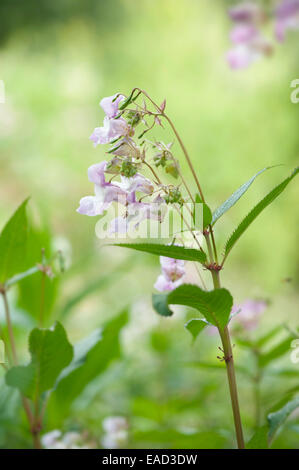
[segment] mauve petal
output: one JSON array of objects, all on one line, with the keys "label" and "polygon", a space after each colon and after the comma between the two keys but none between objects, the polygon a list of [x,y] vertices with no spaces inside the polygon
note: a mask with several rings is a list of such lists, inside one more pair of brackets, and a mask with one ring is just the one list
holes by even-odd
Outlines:
[{"label": "mauve petal", "polygon": [[100,105],[103,109],[106,114],[109,118],[114,118],[118,113],[118,109],[120,101],[124,100],[124,95],[119,95],[114,101],[114,99],[117,95],[116,93],[115,95],[107,97],[105,97],[101,100]]},{"label": "mauve petal", "polygon": [[91,165],[88,169],[88,179],[93,183],[101,186],[105,184],[105,175],[104,175],[107,165],[107,161],[103,161],[103,162],[97,164]]}]

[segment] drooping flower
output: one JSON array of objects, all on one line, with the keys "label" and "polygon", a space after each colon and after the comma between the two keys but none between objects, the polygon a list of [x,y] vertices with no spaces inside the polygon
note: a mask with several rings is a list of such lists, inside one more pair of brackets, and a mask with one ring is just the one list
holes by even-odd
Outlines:
[{"label": "drooping flower", "polygon": [[146,194],[150,194],[153,192],[154,188],[152,182],[139,173],[136,173],[133,177],[129,178],[125,177],[126,176],[121,176],[121,182],[116,182],[116,183],[119,187],[125,191],[129,192],[129,193],[138,191],[143,193]]},{"label": "drooping flower", "polygon": [[125,204],[127,200],[127,193],[118,186],[114,184],[105,181],[105,172],[107,165],[107,161],[102,162],[91,166],[88,170],[88,176],[90,181],[94,183],[94,188],[95,196],[88,196],[81,198],[77,212],[81,214],[91,216],[102,215],[110,206],[114,202]]},{"label": "drooping flower", "polygon": [[161,256],[160,259],[162,274],[159,275],[155,284],[154,283],[154,287],[161,292],[165,291],[169,291],[173,290],[183,283],[183,279],[185,275],[185,261]]},{"label": "drooping flower", "polygon": [[120,94],[115,94],[109,97],[105,97],[100,101],[100,105],[103,109],[105,113],[108,118],[112,118],[116,117],[119,111],[119,104],[124,98],[124,96]]},{"label": "drooping flower", "polygon": [[167,207],[163,199],[159,197],[155,198],[153,202],[142,202],[136,201],[135,192],[128,193],[127,200],[128,204],[126,209],[126,213],[123,217],[121,216],[116,218],[111,221],[109,228],[109,234],[118,233],[123,234],[128,232],[132,226],[135,231],[144,220],[153,220],[161,223],[163,220],[167,211]]},{"label": "drooping flower", "polygon": [[121,117],[117,119],[111,119],[107,116],[105,116],[102,127],[95,128],[93,133],[91,134],[90,138],[94,143],[95,147],[100,144],[105,144],[109,143],[118,138],[122,136],[125,136],[131,132],[132,132],[127,122]]},{"label": "drooping flower", "polygon": [[299,0],[283,0],[278,6],[275,13],[276,18],[275,31],[275,35],[278,41],[282,42],[285,38],[287,30],[299,30]]}]

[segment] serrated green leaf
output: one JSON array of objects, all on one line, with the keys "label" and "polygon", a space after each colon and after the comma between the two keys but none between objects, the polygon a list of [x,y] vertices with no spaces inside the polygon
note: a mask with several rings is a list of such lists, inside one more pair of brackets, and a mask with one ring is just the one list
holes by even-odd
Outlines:
[{"label": "serrated green leaf", "polygon": [[256,430],[254,434],[246,445],[246,449],[267,449],[268,447],[268,426],[262,426]]},{"label": "serrated green leaf", "polygon": [[125,310],[104,325],[103,328],[97,330],[88,337],[80,341],[74,348],[74,358],[70,365],[62,372],[57,381],[55,389],[52,393],[49,404],[50,408],[59,412],[61,416],[67,413],[72,403],[80,394],[88,384],[98,376],[104,372],[112,361],[120,357],[121,354],[119,336],[122,329],[126,324],[128,320],[128,312]]},{"label": "serrated green leaf", "polygon": [[191,319],[183,326],[190,332],[192,336],[194,341],[195,341],[197,337],[209,323],[202,319]]},{"label": "serrated green leaf", "polygon": [[249,226],[266,207],[272,203],[283,191],[294,177],[299,173],[299,167],[297,167],[290,176],[268,193],[248,214],[234,231],[228,240],[225,247],[225,255],[224,260],[226,258],[233,247],[238,240],[241,236],[246,230]]},{"label": "serrated green leaf", "polygon": [[269,426],[269,438],[272,440],[279,429],[284,424],[288,417],[295,409],[299,408],[299,396],[293,400],[289,402],[285,405],[279,410],[273,413],[270,413],[267,418]]},{"label": "serrated green leaf", "polygon": [[0,237],[0,283],[3,283],[11,277],[19,272],[25,269],[26,256],[25,258],[27,236],[27,226],[26,207],[28,200],[27,198],[18,208],[2,230]]},{"label": "serrated green leaf", "polygon": [[210,291],[204,291],[195,285],[183,284],[171,292],[163,294],[153,294],[153,306],[158,313],[163,316],[170,316],[172,313],[168,306],[172,304],[183,305],[195,308],[203,315],[208,322],[221,329],[222,329],[227,325],[233,302],[232,297],[228,290],[223,288]]},{"label": "serrated green leaf", "polygon": [[116,244],[112,246],[116,246],[128,248],[135,250],[140,251],[151,254],[168,257],[176,259],[191,261],[196,261],[202,263],[206,262],[206,254],[202,251],[196,249],[186,248],[181,246],[173,245],[165,245],[153,243],[120,243]]},{"label": "serrated green leaf", "polygon": [[269,167],[267,167],[263,169],[258,172],[245,183],[241,186],[222,204],[213,212],[212,223],[213,226],[217,220],[233,206],[236,204],[236,203],[243,195],[249,188],[256,178],[265,171],[271,168],[273,168],[273,166]]},{"label": "serrated green leaf", "polygon": [[71,362],[73,355],[73,348],[67,338],[66,333],[62,325],[58,321],[53,329],[40,329],[36,328],[31,331],[29,339],[29,350],[31,354],[31,363],[25,366],[16,366],[11,368],[6,374],[6,384],[12,387],[18,388],[22,394],[32,399],[36,399],[45,391],[52,389],[58,376],[65,367]]}]

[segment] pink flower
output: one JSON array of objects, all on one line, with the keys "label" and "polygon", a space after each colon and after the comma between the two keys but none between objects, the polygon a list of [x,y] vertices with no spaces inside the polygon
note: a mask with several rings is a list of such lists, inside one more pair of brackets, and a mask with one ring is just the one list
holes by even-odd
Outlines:
[{"label": "pink flower", "polygon": [[96,185],[94,186],[95,196],[89,196],[83,197],[80,201],[79,206],[77,212],[84,215],[91,216],[102,215],[110,206],[114,202],[118,202],[124,204],[126,203],[126,193],[116,186],[108,183],[102,186]]},{"label": "pink flower", "polygon": [[107,116],[105,116],[102,127],[95,128],[94,131],[90,137],[90,140],[94,141],[94,146],[97,146],[99,144],[105,144],[109,143],[113,140],[120,137],[128,134],[130,130],[128,123],[122,118],[116,119],[111,119]]},{"label": "pink flower", "polygon": [[174,289],[183,283],[183,279],[185,275],[185,263],[183,260],[179,260],[171,258],[161,256],[160,261],[162,272],[162,274],[158,276],[156,283],[154,285],[155,288],[160,291],[170,291]]},{"label": "pink flower", "polygon": [[105,173],[107,166],[108,161],[103,161],[103,162],[96,164],[93,165],[88,168],[88,179],[93,183],[101,186],[105,184],[106,184],[105,179]]},{"label": "pink flower", "polygon": [[124,98],[124,96],[119,94],[115,94],[115,95],[107,97],[105,97],[100,101],[100,105],[103,109],[105,113],[108,118],[113,118],[118,115],[119,109],[119,104]]},{"label": "pink flower", "polygon": [[128,192],[133,192],[137,191],[142,192],[145,194],[150,194],[152,193],[154,189],[153,185],[150,180],[146,178],[142,175],[138,173],[137,172],[134,176],[129,178],[124,176],[121,176],[121,182],[114,183],[116,184],[122,189]]},{"label": "pink flower", "polygon": [[285,38],[287,30],[295,30],[299,29],[299,0],[283,0],[277,8],[276,11],[276,17],[275,34],[278,41],[282,42]]},{"label": "pink flower", "polygon": [[94,188],[95,196],[86,196],[81,199],[77,212],[81,214],[91,216],[102,215],[104,211],[108,209],[113,202],[118,202],[126,205],[127,197],[127,193],[118,186],[114,184],[105,181],[105,171],[108,163],[104,161],[98,164],[95,164],[88,168],[88,176],[90,181],[94,183]]},{"label": "pink flower", "polygon": [[131,226],[136,230],[139,226],[144,220],[149,219],[154,220],[160,223],[162,222],[167,211],[167,206],[162,198],[157,197],[153,202],[149,203],[140,202],[136,201],[135,196],[135,192],[127,193],[127,202],[126,215],[123,217],[118,217],[112,220],[109,227],[109,233],[127,233]]}]

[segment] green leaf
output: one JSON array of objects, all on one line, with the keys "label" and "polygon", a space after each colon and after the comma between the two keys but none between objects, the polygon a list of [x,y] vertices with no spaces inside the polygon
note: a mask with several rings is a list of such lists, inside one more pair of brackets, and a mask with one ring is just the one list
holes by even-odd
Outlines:
[{"label": "green leaf", "polygon": [[246,449],[267,449],[268,447],[268,426],[262,426],[256,430],[254,434],[246,445]]},{"label": "green leaf", "polygon": [[27,237],[27,226],[26,207],[28,200],[27,198],[15,212],[4,227],[0,236],[0,283],[4,283],[8,279],[17,273],[25,269],[25,256]]},{"label": "green leaf", "polygon": [[191,319],[183,326],[190,332],[193,337],[194,342],[195,341],[197,337],[209,323],[202,319]]},{"label": "green leaf", "polygon": [[264,335],[259,338],[254,342],[255,346],[259,348],[265,345],[266,344],[279,333],[280,333],[282,329],[282,325],[278,325],[276,326]]},{"label": "green leaf", "polygon": [[124,311],[111,320],[102,328],[95,331],[88,337],[76,344],[74,348],[74,358],[68,368],[64,370],[58,379],[55,390],[52,392],[49,405],[51,411],[51,406],[58,411],[61,416],[67,413],[72,403],[80,394],[89,383],[106,370],[112,361],[120,357],[121,352],[119,338],[121,330],[126,324],[128,320],[128,312]]},{"label": "green leaf", "polygon": [[[45,327],[52,323],[51,319],[51,315],[55,307],[59,291],[60,277],[56,275],[53,279],[46,276],[39,270],[35,274],[26,277],[18,282],[17,290],[18,292],[17,304],[19,308],[26,311],[32,318],[38,319],[41,311],[41,305],[43,305],[43,310],[42,315]],[[46,259],[50,259],[53,254],[52,250],[51,235],[50,230],[44,227],[31,226],[28,232],[28,240],[27,245],[28,249],[27,262],[30,267],[42,262],[42,251],[43,249]],[[42,294],[42,286],[44,281],[44,293]],[[45,297],[42,302],[42,295]]]},{"label": "green leaf", "polygon": [[213,212],[212,223],[212,225],[225,213],[238,201],[249,188],[256,178],[265,171],[271,168],[273,168],[273,166],[269,167],[267,167],[263,169],[258,172],[245,183],[241,186],[220,206]]},{"label": "green leaf", "polygon": [[205,202],[203,205],[203,229],[205,229],[211,223],[212,219],[212,212],[208,205]]},{"label": "green leaf", "polygon": [[224,259],[226,258],[233,247],[238,240],[241,236],[246,230],[249,226],[266,207],[272,203],[283,191],[294,177],[299,173],[299,167],[297,167],[290,176],[268,193],[248,214],[234,231],[228,240],[225,247],[225,255]]},{"label": "green leaf", "polygon": [[184,305],[197,309],[205,318],[208,322],[221,329],[222,329],[227,325],[233,302],[232,297],[228,290],[223,288],[214,290],[207,292],[195,285],[183,284],[171,292],[163,294],[153,294],[153,306],[158,313],[163,316],[169,316],[173,313],[168,306],[172,304]]},{"label": "green leaf", "polygon": [[139,251],[161,256],[190,261],[196,261],[202,263],[206,262],[206,254],[200,250],[188,248],[185,248],[181,246],[171,245],[165,245],[153,243],[120,243],[112,245],[115,246],[130,248]]},{"label": "green leaf", "polygon": [[26,366],[20,366],[12,367],[6,374],[6,381],[7,385],[18,388],[22,394],[32,399],[36,399],[45,391],[52,389],[58,376],[65,367],[71,362],[73,355],[73,349],[67,338],[66,333],[62,325],[58,321],[53,329],[40,329],[36,328],[31,331],[29,339],[29,350],[31,354],[31,362]]},{"label": "green leaf", "polygon": [[269,426],[269,438],[272,440],[279,429],[285,422],[288,417],[295,409],[299,408],[299,396],[293,400],[289,402],[285,405],[279,410],[273,413],[270,413],[267,418]]}]

